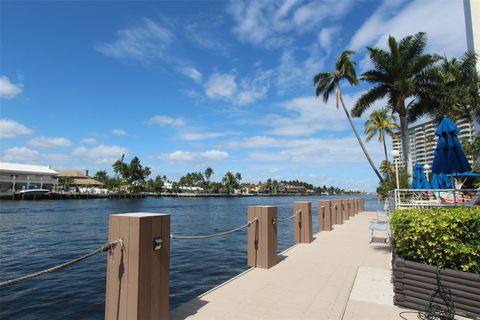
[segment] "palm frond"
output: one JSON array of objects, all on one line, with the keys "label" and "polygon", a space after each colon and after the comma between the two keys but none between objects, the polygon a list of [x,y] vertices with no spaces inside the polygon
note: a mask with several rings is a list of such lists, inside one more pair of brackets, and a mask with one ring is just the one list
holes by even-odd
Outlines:
[{"label": "palm frond", "polygon": [[367,47],[367,51],[369,52],[369,57],[374,67],[377,71],[386,71],[391,60],[390,56],[387,52],[382,49],[378,48],[373,48]]},{"label": "palm frond", "polygon": [[363,95],[360,98],[356,103],[354,107],[351,111],[352,117],[360,117],[366,110],[370,108],[372,104],[376,102],[376,101],[385,97],[388,93],[386,86],[382,85],[372,88]]},{"label": "palm frond", "polygon": [[392,82],[392,79],[389,74],[386,73],[381,71],[375,70],[370,70],[363,73],[362,74],[360,78],[362,81],[366,81],[372,83],[388,83]]},{"label": "palm frond", "polygon": [[402,39],[400,45],[401,50],[405,53],[405,57],[407,62],[409,62],[415,59],[421,55],[425,49],[427,42],[427,37],[425,32],[420,32],[412,36],[408,36]]},{"label": "palm frond", "polygon": [[336,67],[337,73],[341,79],[345,79],[352,85],[358,85],[358,79],[356,73],[355,67],[356,63],[349,57],[354,54],[354,51],[348,50],[344,50],[341,54],[339,58],[336,63]]}]

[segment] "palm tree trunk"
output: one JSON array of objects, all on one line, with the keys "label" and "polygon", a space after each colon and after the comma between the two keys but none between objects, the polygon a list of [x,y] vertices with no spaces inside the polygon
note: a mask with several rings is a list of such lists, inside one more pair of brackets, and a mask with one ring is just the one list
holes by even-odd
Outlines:
[{"label": "palm tree trunk", "polygon": [[362,150],[364,153],[369,163],[376,174],[380,181],[381,182],[383,183],[384,181],[381,175],[375,166],[366,149],[358,133],[350,115],[345,106],[339,85],[337,84],[336,88],[338,91],[340,100],[344,111],[353,130]]},{"label": "palm tree trunk", "polygon": [[[400,115],[400,130],[402,142],[402,149],[404,161],[406,166],[408,175],[411,177],[413,172],[412,167],[412,163],[410,153],[410,144],[408,128],[408,118],[405,114],[405,116]],[[410,179],[412,178],[409,178],[409,182],[411,182]]]},{"label": "palm tree trunk", "polygon": [[385,138],[384,136],[383,142],[385,157],[387,162],[388,162],[388,158],[386,146]]}]

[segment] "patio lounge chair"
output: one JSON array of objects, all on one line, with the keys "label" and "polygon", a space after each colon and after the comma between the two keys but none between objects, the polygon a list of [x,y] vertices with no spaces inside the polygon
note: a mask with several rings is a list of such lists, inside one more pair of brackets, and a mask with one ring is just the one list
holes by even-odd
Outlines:
[{"label": "patio lounge chair", "polygon": [[385,237],[384,236],[385,242],[385,243],[389,243],[390,241],[390,228],[389,224],[390,220],[389,221],[390,212],[389,208],[388,201],[386,201],[384,206],[384,210],[380,212],[377,212],[377,216],[376,219],[371,220],[370,223],[369,227],[370,235],[370,239],[369,243],[372,243],[375,237],[374,236],[375,233],[384,233]]}]

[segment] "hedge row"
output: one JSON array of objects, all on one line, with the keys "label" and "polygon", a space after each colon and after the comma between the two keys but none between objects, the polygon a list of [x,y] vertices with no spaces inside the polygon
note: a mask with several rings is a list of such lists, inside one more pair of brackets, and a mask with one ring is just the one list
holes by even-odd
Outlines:
[{"label": "hedge row", "polygon": [[442,268],[448,268],[461,271],[480,273],[480,208],[470,208],[455,207],[430,210],[424,209],[396,210],[391,217],[391,227],[397,252],[402,258],[432,265]]}]

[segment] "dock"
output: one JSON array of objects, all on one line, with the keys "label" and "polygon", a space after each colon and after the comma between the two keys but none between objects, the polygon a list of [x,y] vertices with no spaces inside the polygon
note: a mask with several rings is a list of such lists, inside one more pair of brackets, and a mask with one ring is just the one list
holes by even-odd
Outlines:
[{"label": "dock", "polygon": [[[369,243],[369,224],[376,216],[376,212],[362,212],[341,225],[335,225],[334,230],[322,232],[315,235],[315,240],[309,244],[298,244],[283,252],[278,257],[279,263],[270,269],[252,268],[230,280],[171,311],[169,319],[357,319],[401,319],[399,314],[407,310],[393,306],[393,287],[391,283],[391,253],[389,245],[384,243]],[[416,319],[416,314],[404,314],[405,319]]]}]

